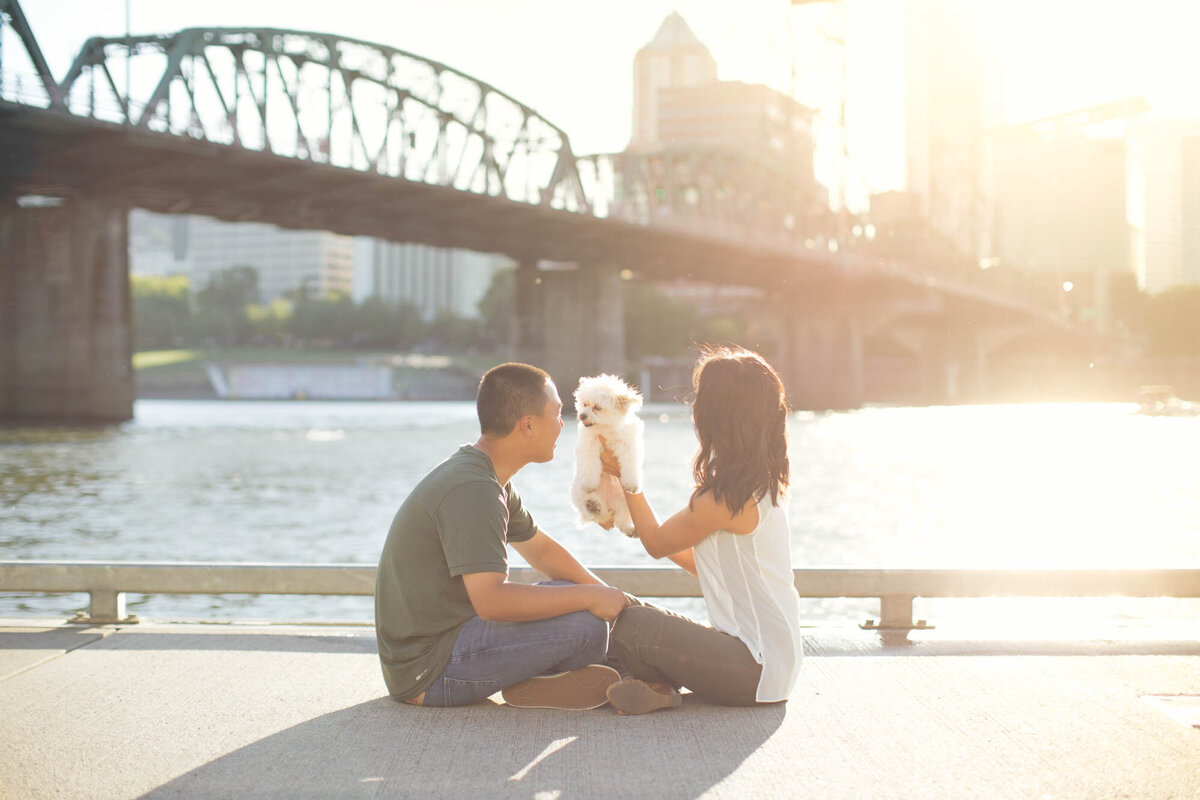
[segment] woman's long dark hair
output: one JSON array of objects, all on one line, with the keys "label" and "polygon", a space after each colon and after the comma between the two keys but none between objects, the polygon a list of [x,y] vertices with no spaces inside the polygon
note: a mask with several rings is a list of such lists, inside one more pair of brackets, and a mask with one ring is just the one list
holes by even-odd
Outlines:
[{"label": "woman's long dark hair", "polygon": [[769,494],[774,505],[789,482],[786,423],[788,412],[784,388],[776,371],[757,353],[740,348],[706,347],[693,372],[693,422],[700,446],[693,468],[695,488],[688,506],[700,495],[711,491],[714,500],[728,507],[732,514],[738,514],[750,500],[758,501]]}]

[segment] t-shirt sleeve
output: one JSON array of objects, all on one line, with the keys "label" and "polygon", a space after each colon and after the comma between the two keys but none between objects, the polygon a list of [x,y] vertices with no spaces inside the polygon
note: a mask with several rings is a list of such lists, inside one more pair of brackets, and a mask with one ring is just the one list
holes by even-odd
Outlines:
[{"label": "t-shirt sleeve", "polygon": [[507,542],[514,543],[528,541],[537,533],[537,526],[529,512],[524,509],[520,496],[510,483],[507,487],[509,519],[507,535]]},{"label": "t-shirt sleeve", "polygon": [[507,572],[506,532],[509,528],[509,508],[502,491],[497,484],[484,481],[475,481],[458,486],[445,495],[433,514],[450,574],[454,576],[479,572]]}]

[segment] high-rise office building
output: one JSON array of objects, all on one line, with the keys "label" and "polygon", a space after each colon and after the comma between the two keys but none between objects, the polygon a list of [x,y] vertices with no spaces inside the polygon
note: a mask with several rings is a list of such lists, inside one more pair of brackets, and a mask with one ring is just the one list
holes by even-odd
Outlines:
[{"label": "high-rise office building", "polygon": [[1021,125],[995,136],[996,177],[996,250],[1003,264],[1030,273],[1049,273],[1073,279],[1083,275],[1130,274],[1130,236],[1125,223],[1127,202],[1125,141],[1116,137],[1095,138],[1080,129],[1062,135],[1045,137]]},{"label": "high-rise office building", "polygon": [[134,208],[129,215],[129,261],[131,274],[149,276],[190,275],[190,270],[187,251],[187,217],[173,216],[152,213]]},{"label": "high-rise office building", "polygon": [[446,312],[467,318],[479,317],[478,303],[486,293],[496,272],[510,263],[506,257],[463,250],[438,248],[420,244],[387,242],[367,237],[359,237],[355,240],[354,257],[356,271],[354,297],[358,302],[375,294],[390,303],[413,303],[427,322]]},{"label": "high-rise office building", "polygon": [[1153,294],[1175,286],[1200,283],[1200,119],[1164,119],[1146,118],[1131,123],[1128,132],[1128,223],[1132,239],[1133,264],[1140,288]]},{"label": "high-rise office building", "polygon": [[[663,177],[668,183],[673,177],[706,185],[734,181],[733,193],[755,201],[770,200],[780,220],[792,219],[792,230],[798,232],[824,218],[828,211],[828,194],[814,179],[813,110],[765,85],[717,80],[716,63],[678,12],[666,17],[652,41],[639,51],[635,59],[633,136],[628,151],[634,158],[685,157],[692,159],[678,176]],[[639,184],[640,173],[629,177],[623,191],[632,206],[639,202],[638,192],[654,191],[655,187]],[[722,172],[723,157],[732,156],[739,167],[733,174]],[[649,217],[652,221],[671,217],[670,202]],[[753,222],[758,227],[771,227],[770,221],[760,217]],[[657,162],[646,167],[650,171],[662,168]],[[655,205],[653,198],[640,198]]]},{"label": "high-rise office building", "polygon": [[260,300],[268,301],[301,289],[315,295],[352,291],[353,283],[353,238],[322,231],[290,230],[258,222],[227,222],[200,216],[173,216],[134,210],[131,214],[131,271],[136,274],[184,274],[189,277],[194,291],[202,290],[216,273],[232,267],[245,266],[254,268],[258,275]]},{"label": "high-rise office building", "polygon": [[653,39],[637,53],[634,62],[633,113],[632,149],[659,144],[662,140],[659,128],[659,94],[662,90],[710,85],[717,81],[717,65],[710,52],[697,38],[685,20],[676,12],[672,12],[664,21]]},{"label": "high-rise office building", "polygon": [[703,85],[659,89],[657,112],[658,144],[671,147],[708,147],[741,150],[781,165],[787,164],[793,180],[813,183],[813,111],[784,94],[764,85],[729,81],[714,81]]},{"label": "high-rise office building", "polygon": [[249,222],[231,223],[204,217],[189,217],[189,253],[194,284],[201,287],[218,271],[240,265],[253,267],[258,272],[260,297],[266,301],[300,289],[314,295],[351,291],[353,275],[353,238],[322,231],[282,229],[269,224]]},{"label": "high-rise office building", "polygon": [[991,255],[992,176],[986,129],[1004,124],[1002,54],[997,46],[987,43],[980,4],[953,0],[907,0],[904,9],[905,119],[907,191],[916,196],[917,212],[936,235],[944,239],[965,256],[974,259]]},{"label": "high-rise office building", "polygon": [[230,223],[203,217],[155,214],[138,210],[131,212],[130,254],[131,272],[144,275],[188,275],[194,291],[201,291],[215,273],[233,266],[251,266],[258,272],[260,301],[268,301],[302,289],[313,296],[337,292],[350,293],[357,303],[375,294],[392,303],[410,302],[417,307],[424,319],[431,320],[445,311],[470,319],[479,316],[478,303],[489,287],[494,273],[509,263],[506,257],[406,243],[392,243],[368,237],[348,237],[321,231],[293,231],[259,223]]}]

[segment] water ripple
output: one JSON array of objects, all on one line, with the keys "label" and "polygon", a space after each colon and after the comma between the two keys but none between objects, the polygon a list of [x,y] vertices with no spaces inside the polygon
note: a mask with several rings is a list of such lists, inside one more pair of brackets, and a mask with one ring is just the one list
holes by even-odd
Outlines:
[{"label": "water ripple", "polygon": [[[792,488],[789,499],[795,566],[973,567],[1077,567],[1184,566],[1200,564],[1200,474],[1190,461],[1200,449],[1200,419],[1138,417],[1127,404],[873,408],[843,414],[795,414],[790,421]],[[471,403],[248,403],[139,400],[132,423],[100,429],[0,429],[0,552],[4,558],[134,560],[331,561],[374,564],[397,506],[426,471],[476,435],[475,409]],[[590,565],[654,565],[636,542],[592,527],[578,528],[568,498],[576,430],[569,423],[559,443],[555,462],[526,467],[514,481],[539,524]],[[686,504],[695,442],[686,406],[647,406],[647,495],[661,517]],[[302,618],[370,613],[370,598],[325,599],[281,597],[231,598],[141,598],[150,613]],[[0,611],[78,607],[78,596],[35,599],[0,596]],[[843,601],[806,601],[813,616],[842,613]]]}]

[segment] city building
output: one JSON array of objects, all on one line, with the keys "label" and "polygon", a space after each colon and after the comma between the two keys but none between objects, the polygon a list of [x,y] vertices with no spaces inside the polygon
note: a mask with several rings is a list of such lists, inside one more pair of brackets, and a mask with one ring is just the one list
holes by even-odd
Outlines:
[{"label": "city building", "polygon": [[496,271],[509,263],[503,256],[437,248],[419,244],[387,242],[367,237],[348,237],[321,231],[293,231],[259,223],[230,223],[203,217],[157,214],[134,209],[130,216],[130,271],[137,275],[187,275],[195,291],[202,289],[214,273],[233,266],[251,266],[258,272],[260,300],[264,302],[292,293],[301,288],[313,296],[345,291],[358,303],[375,294],[392,303],[410,302],[416,306],[424,319],[431,320],[446,311],[467,318],[479,317],[478,303],[487,290]]},{"label": "city building", "polygon": [[659,145],[667,147],[713,148],[739,150],[785,168],[793,181],[815,187],[814,166],[813,111],[784,94],[764,85],[729,81],[715,81],[703,85],[663,88],[659,90],[656,115]]},{"label": "city building", "polygon": [[315,296],[339,292],[350,293],[353,287],[353,238],[322,231],[289,230],[258,222],[227,222],[201,216],[165,215],[135,210],[130,215],[130,265],[132,274],[183,274],[188,276],[194,291],[203,289],[214,274],[237,265],[255,268],[259,281],[259,300],[268,301],[302,289]]},{"label": "city building", "polygon": [[1001,263],[1028,272],[1046,272],[1066,276],[1100,273],[1117,274],[1131,272],[1131,244],[1126,219],[1126,143],[1118,137],[1093,138],[1080,130],[1069,136],[1044,138],[1021,128],[995,137],[996,189],[995,235],[996,251]]},{"label": "city building", "polygon": [[665,19],[655,37],[635,56],[633,133],[629,150],[691,149],[695,150],[724,149],[766,160],[788,171],[789,177],[796,182],[813,184],[813,110],[765,85],[717,80],[716,62],[679,14],[674,12]]},{"label": "city building", "polygon": [[703,86],[717,82],[717,65],[707,48],[697,38],[685,20],[676,12],[672,12],[664,21],[652,41],[640,50],[634,59],[633,124],[630,148],[652,147],[662,143],[659,127],[659,115],[660,91],[667,89]]},{"label": "city building", "polygon": [[375,294],[391,303],[411,303],[418,308],[423,318],[428,321],[443,313],[452,313],[460,317],[475,318],[479,316],[478,303],[486,293],[496,272],[511,263],[506,257],[463,250],[438,248],[420,244],[387,242],[367,237],[357,237],[354,244],[355,282],[353,297],[359,302]]},{"label": "city building", "polygon": [[1085,276],[1108,275],[1122,280],[1132,276],[1141,290],[1154,294],[1179,285],[1200,284],[1200,119],[1165,119],[1141,115],[1148,107],[1142,98],[1131,98],[1005,128],[993,136],[995,167],[995,249],[999,262],[1029,272],[1051,272],[1073,280]]},{"label": "city building", "polygon": [[133,208],[129,215],[129,260],[131,274],[149,276],[190,275],[190,263],[187,257],[187,217],[157,214]]},{"label": "city building", "polygon": [[1200,119],[1178,119],[1144,118],[1131,123],[1128,133],[1128,179],[1129,189],[1127,220],[1132,240],[1132,259],[1139,286],[1148,293],[1154,294],[1179,285],[1200,284]]},{"label": "city building", "polygon": [[192,216],[188,218],[188,251],[193,286],[204,287],[213,274],[233,266],[251,266],[258,272],[260,300],[268,301],[299,290],[318,296],[338,292],[351,293],[353,278],[353,238],[323,231],[283,229],[269,224],[253,222],[225,222],[205,217]]},{"label": "city building", "polygon": [[795,237],[808,237],[829,226],[828,192],[814,178],[813,110],[769,86],[718,80],[715,60],[678,13],[668,15],[652,40],[635,56],[633,130],[630,144],[618,163],[617,190],[625,215],[648,224],[692,224],[712,230],[714,225],[726,227],[730,235],[773,233]]},{"label": "city building", "polygon": [[959,0],[907,0],[904,9],[905,131],[907,191],[917,197],[917,211],[932,231],[972,261],[991,256],[992,173],[985,131],[1004,124],[1003,55],[998,46],[987,42],[980,5]]},{"label": "city building", "polygon": [[1128,164],[1126,139],[1103,126],[1071,124],[1078,111],[1013,127],[997,132],[993,139],[995,166],[995,228],[994,263],[1020,271],[1050,291],[1058,291],[1060,308],[1074,321],[1108,334],[1114,330],[1118,308],[1134,289],[1133,241],[1126,217],[1130,195],[1127,183]]}]

